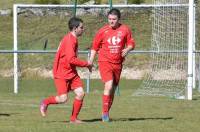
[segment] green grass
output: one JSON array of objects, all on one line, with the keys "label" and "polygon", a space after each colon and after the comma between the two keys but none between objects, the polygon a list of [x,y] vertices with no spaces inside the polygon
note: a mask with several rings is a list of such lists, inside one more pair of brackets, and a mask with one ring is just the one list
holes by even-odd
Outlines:
[{"label": "green grass", "polygon": [[200,118],[199,119],[200,108],[200,98],[198,93],[192,101],[180,100],[176,100],[165,97],[136,97],[131,95],[140,85],[141,81],[134,80],[122,80],[120,84],[120,96],[116,96],[111,111],[112,122],[108,123],[103,123],[100,121],[101,111],[101,97],[103,84],[98,80],[92,80],[90,93],[85,95],[84,105],[79,116],[82,119],[87,122],[85,124],[77,125],[69,124],[69,119],[72,107],[73,95],[71,92],[69,102],[66,104],[50,106],[48,110],[48,116],[45,118],[41,118],[38,107],[40,100],[50,95],[54,95],[55,91],[52,80],[22,80],[20,83],[20,89],[19,94],[12,94],[12,80],[4,79],[0,79],[1,88],[0,89],[0,132],[7,132],[62,132],[66,131],[75,132],[79,131],[86,132],[92,132],[96,131],[101,132],[169,132],[197,132],[200,128],[199,124]]},{"label": "green grass", "polygon": [[13,21],[12,17],[8,16],[1,16],[0,19],[0,39],[1,37],[0,42],[0,48],[1,50],[12,49],[13,45],[13,28],[12,19]]}]

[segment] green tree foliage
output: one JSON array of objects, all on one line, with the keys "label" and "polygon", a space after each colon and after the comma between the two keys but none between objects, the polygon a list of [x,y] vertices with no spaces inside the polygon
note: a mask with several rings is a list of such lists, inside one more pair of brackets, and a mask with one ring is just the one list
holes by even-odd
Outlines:
[{"label": "green tree foliage", "polygon": [[35,0],[34,3],[39,4],[60,4],[60,0]]},{"label": "green tree foliage", "polygon": [[95,4],[101,4],[101,0],[95,0]]},{"label": "green tree foliage", "polygon": [[128,4],[140,4],[145,2],[145,0],[128,0]]},{"label": "green tree foliage", "polygon": [[79,4],[83,4],[91,0],[77,0],[78,5]]}]

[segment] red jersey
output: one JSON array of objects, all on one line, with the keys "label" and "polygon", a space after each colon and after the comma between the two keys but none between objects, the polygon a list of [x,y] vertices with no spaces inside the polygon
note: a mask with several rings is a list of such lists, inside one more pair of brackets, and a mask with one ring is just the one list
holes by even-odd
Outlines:
[{"label": "red jersey", "polygon": [[135,46],[135,42],[133,38],[132,39],[132,34],[130,28],[127,26],[123,24],[120,24],[120,26],[118,28],[114,29],[108,25],[106,25],[99,30],[96,35],[93,41],[93,44],[92,49],[96,51],[100,51],[98,52],[99,54],[98,61],[105,61],[113,63],[122,63],[123,59],[124,59],[121,55],[122,50],[126,47],[124,46],[132,45],[133,49]]},{"label": "red jersey", "polygon": [[59,47],[55,56],[53,67],[53,72],[54,78],[68,79],[72,79],[76,74],[77,76],[76,66],[82,67],[86,67],[88,66],[88,62],[87,61],[83,61],[78,58],[77,59],[78,47],[78,43],[77,38],[70,33],[66,34],[60,43]]}]

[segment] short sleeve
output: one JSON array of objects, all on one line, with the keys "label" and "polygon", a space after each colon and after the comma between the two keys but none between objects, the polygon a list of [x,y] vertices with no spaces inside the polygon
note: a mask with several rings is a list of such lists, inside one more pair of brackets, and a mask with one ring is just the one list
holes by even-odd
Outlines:
[{"label": "short sleeve", "polygon": [[134,49],[135,47],[135,40],[133,39],[131,30],[128,26],[127,29],[127,34],[126,38],[127,42],[126,41],[127,46],[131,45]]}]

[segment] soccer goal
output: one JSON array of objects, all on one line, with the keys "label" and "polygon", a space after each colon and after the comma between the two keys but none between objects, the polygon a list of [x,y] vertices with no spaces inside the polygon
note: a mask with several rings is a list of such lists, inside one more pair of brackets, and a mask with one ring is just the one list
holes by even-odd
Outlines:
[{"label": "soccer goal", "polygon": [[[193,58],[193,41],[194,17],[193,2],[189,2],[188,0],[154,0],[154,3],[150,5],[112,5],[121,10],[122,16],[122,21],[131,27],[135,39],[137,44],[134,52],[144,53],[148,56],[150,64],[149,69],[150,69],[140,88],[133,95],[154,95],[177,96],[187,95],[187,99],[192,99],[192,78],[193,72],[192,68]],[[18,92],[19,83],[23,82],[24,78],[31,77],[35,78],[42,75],[51,74],[50,72],[52,68],[53,58],[57,48],[60,40],[67,31],[67,22],[69,18],[75,15],[81,17],[84,21],[86,27],[85,34],[81,37],[79,46],[80,50],[86,51],[82,58],[88,58],[87,50],[90,46],[95,33],[99,28],[107,22],[106,16],[107,12],[110,8],[110,5],[76,5],[76,12],[73,5],[26,5],[16,4],[13,9],[14,23],[14,93]],[[132,54],[131,54],[128,62],[134,62],[136,58],[131,58]]]},{"label": "soccer goal", "polygon": [[141,86],[133,95],[151,95],[170,96],[176,98],[186,99],[191,100],[192,98],[192,90],[195,80],[195,73],[194,69],[195,59],[195,55],[192,53],[195,47],[194,42],[194,28],[195,24],[194,15],[194,0],[154,0],[154,5],[152,17],[153,17],[151,47],[153,51],[158,51],[158,53],[152,53],[150,57],[152,58],[150,70],[143,82]]}]

